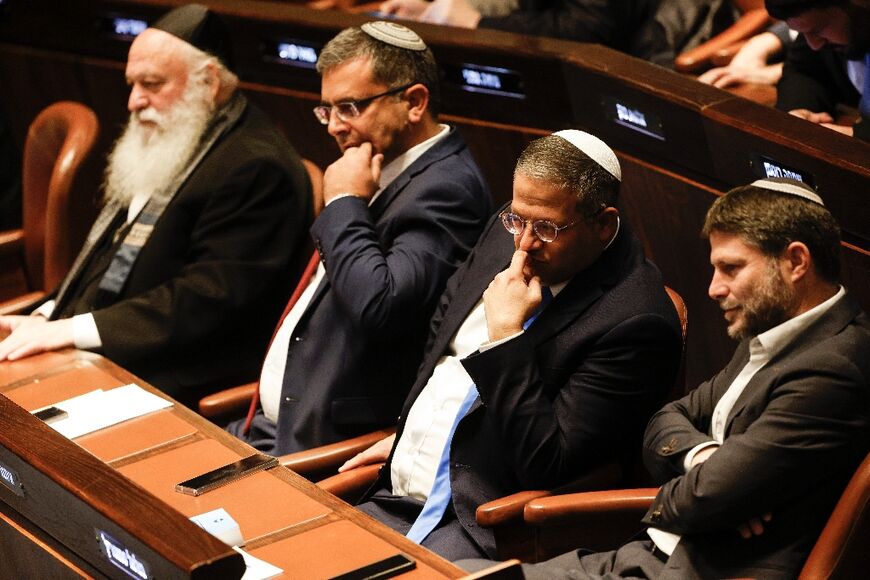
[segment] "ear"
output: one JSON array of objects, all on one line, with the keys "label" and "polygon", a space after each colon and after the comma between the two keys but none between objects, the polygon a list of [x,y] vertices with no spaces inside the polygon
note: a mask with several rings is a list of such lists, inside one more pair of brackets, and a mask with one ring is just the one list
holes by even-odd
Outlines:
[{"label": "ear", "polygon": [[420,82],[406,89],[404,95],[409,105],[409,121],[413,123],[417,123],[421,121],[428,110],[429,92],[428,88]]},{"label": "ear", "polygon": [[610,240],[616,232],[617,228],[619,213],[618,209],[609,206],[605,208],[594,218],[599,227],[599,240],[605,244],[610,241]]},{"label": "ear", "polygon": [[209,89],[208,93],[212,102],[216,102],[221,89],[221,84],[217,66],[212,62],[208,62],[205,66],[205,73],[204,81]]},{"label": "ear", "polygon": [[808,248],[803,242],[795,241],[789,244],[784,251],[780,259],[781,267],[784,269],[783,274],[794,283],[804,278],[812,268],[812,257]]}]

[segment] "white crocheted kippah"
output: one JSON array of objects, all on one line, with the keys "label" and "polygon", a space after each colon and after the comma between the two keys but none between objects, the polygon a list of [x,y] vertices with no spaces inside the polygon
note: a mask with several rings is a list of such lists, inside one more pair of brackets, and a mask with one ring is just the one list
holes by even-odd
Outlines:
[{"label": "white crocheted kippah", "polygon": [[600,139],[586,132],[578,130],[564,130],[553,133],[553,135],[563,138],[600,165],[604,169],[618,180],[621,181],[621,170],[619,162],[613,150],[605,143]]},{"label": "white crocheted kippah", "polygon": [[824,206],[823,200],[817,193],[804,183],[795,180],[784,178],[768,178],[754,181],[751,185],[757,187],[780,192],[800,197]]},{"label": "white crocheted kippah", "polygon": [[385,43],[401,48],[414,51],[424,51],[428,48],[423,41],[415,32],[408,28],[395,22],[379,21],[373,21],[361,25],[361,29],[370,36]]}]

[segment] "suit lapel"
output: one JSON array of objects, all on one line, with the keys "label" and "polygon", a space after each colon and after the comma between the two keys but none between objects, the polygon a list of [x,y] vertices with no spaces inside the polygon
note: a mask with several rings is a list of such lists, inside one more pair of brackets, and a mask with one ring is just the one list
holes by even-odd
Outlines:
[{"label": "suit lapel", "polygon": [[[809,327],[798,337],[793,340],[752,377],[736,401],[727,420],[725,430],[726,438],[730,433],[731,426],[735,418],[742,414],[751,400],[762,393],[766,393],[764,386],[769,385],[781,372],[777,365],[787,360],[799,356],[800,352],[815,345],[819,342],[841,332],[860,312],[860,307],[850,294],[847,294],[823,316]],[[725,390],[733,382],[733,378],[726,383]],[[737,373],[744,367],[745,363],[737,368]],[[748,345],[746,359],[748,362]]]}]

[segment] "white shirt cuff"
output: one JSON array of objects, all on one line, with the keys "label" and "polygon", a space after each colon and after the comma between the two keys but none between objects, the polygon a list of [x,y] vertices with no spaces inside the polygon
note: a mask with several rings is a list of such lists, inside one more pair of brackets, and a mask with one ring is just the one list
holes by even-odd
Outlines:
[{"label": "white shirt cuff", "polygon": [[86,350],[100,348],[102,344],[98,329],[95,323],[93,315],[89,313],[78,315],[72,317],[73,335],[74,346],[79,349]]},{"label": "white shirt cuff", "polygon": [[691,469],[694,458],[698,453],[704,449],[711,447],[717,447],[721,445],[715,441],[710,441],[708,442],[702,443],[696,446],[689,451],[684,458],[683,466],[685,471],[687,472]]},{"label": "white shirt cuff", "polygon": [[342,194],[338,194],[325,203],[324,207],[325,207],[337,200],[346,197],[360,197],[352,193],[340,193]]},{"label": "white shirt cuff", "polygon": [[56,304],[56,300],[49,300],[44,303],[39,307],[32,312],[31,315],[40,315],[47,319],[50,318],[54,310]]},{"label": "white shirt cuff", "polygon": [[525,331],[520,331],[515,334],[493,342],[488,342],[483,344],[478,348],[479,352],[484,352],[490,349],[505,343],[513,339],[522,335]]}]

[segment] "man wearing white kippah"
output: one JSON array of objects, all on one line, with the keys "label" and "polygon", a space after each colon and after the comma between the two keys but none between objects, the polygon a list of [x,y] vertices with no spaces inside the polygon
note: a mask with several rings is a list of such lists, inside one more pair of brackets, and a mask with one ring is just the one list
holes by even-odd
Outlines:
[{"label": "man wearing white kippah", "polygon": [[360,509],[449,559],[496,555],[493,532],[475,525],[476,506],[519,490],[563,485],[606,461],[627,460],[639,446],[643,427],[673,382],[679,364],[681,344],[679,322],[656,267],[644,259],[642,248],[615,207],[622,172],[614,152],[597,137],[570,129],[533,141],[522,154],[515,169],[512,201],[492,219],[471,255],[452,277],[435,313],[424,360],[403,411],[396,437],[387,438],[350,461],[341,469],[388,460]]},{"label": "man wearing white kippah", "polygon": [[[703,232],[710,239],[713,275],[708,293],[723,309],[730,337],[742,341],[726,368],[682,399],[669,404],[653,417],[646,430],[644,450],[647,467],[663,485],[644,519],[648,537],[604,553],[571,552],[537,565],[523,565],[526,579],[651,578],[795,578],[851,475],[870,450],[870,321],[839,283],[839,228],[815,191],[797,181],[768,179],[732,190],[715,202],[707,215]],[[488,563],[462,562],[472,570]]]}]

